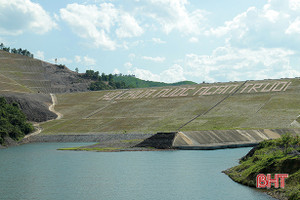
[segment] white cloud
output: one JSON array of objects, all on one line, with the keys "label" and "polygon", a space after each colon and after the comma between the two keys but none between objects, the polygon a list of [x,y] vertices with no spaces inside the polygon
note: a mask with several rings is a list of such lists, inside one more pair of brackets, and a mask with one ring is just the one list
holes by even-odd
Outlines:
[{"label": "white cloud", "polygon": [[110,50],[116,50],[116,42],[112,41],[105,31],[109,31],[115,20],[117,11],[112,4],[107,4],[105,3],[98,7],[95,5],[82,5],[75,3],[73,4],[68,4],[66,8],[60,9],[60,13],[61,19],[67,22],[71,27],[74,32],[81,37],[85,39],[91,39],[96,47],[102,46],[104,48]]},{"label": "white cloud", "polygon": [[246,11],[239,14],[231,20],[224,22],[224,25],[210,28],[211,29],[205,31],[206,36],[210,37],[213,36],[219,37],[219,39],[224,39],[228,45],[235,46],[241,48],[254,48],[264,47],[269,48],[280,47],[298,49],[296,44],[300,45],[300,41],[296,33],[300,32],[299,12],[298,7],[299,0],[279,1],[281,0],[269,0],[262,8],[252,7],[248,8]]},{"label": "white cloud", "polygon": [[184,76],[184,71],[182,67],[180,65],[176,64],[174,65],[168,69],[163,71],[164,72],[160,73],[161,80],[168,83],[172,83],[182,81],[187,79]]},{"label": "white cloud", "polygon": [[72,63],[73,61],[67,58],[63,57],[60,58],[52,58],[51,61],[54,62],[55,62],[56,59],[57,59],[57,64],[64,64],[64,65]]},{"label": "white cloud", "polygon": [[31,2],[30,0],[1,0],[0,7],[0,34],[15,35],[19,35],[26,31],[30,31],[39,34],[43,34],[51,30],[58,25],[53,21],[49,15],[39,4]]},{"label": "white cloud", "polygon": [[[96,5],[83,5],[74,3],[72,4],[68,4],[66,8],[60,9],[60,16],[62,20],[66,21],[75,33],[80,37],[88,40],[92,40],[93,44],[97,47],[101,47],[108,50],[114,50],[118,47],[128,48],[127,42],[122,45],[117,45],[116,39],[133,37],[137,37],[143,34],[144,30],[138,23],[134,17],[129,13],[117,8],[111,3],[103,3],[98,6]],[[115,34],[111,34],[114,30]]]},{"label": "white cloud", "polygon": [[132,60],[137,56],[133,53],[129,54],[128,57]]},{"label": "white cloud", "polygon": [[165,44],[166,42],[161,40],[160,38],[152,38],[152,40],[154,43],[161,44]]},{"label": "white cloud", "polygon": [[289,5],[290,9],[295,11],[300,9],[300,0],[290,0],[289,3]]},{"label": "white cloud", "polygon": [[54,14],[54,18],[56,21],[60,21],[60,19],[59,14],[58,16],[55,12]]},{"label": "white cloud", "polygon": [[274,10],[270,9],[266,9],[264,13],[264,17],[268,19],[269,21],[273,23],[277,22],[277,21],[279,18],[280,13]]},{"label": "white cloud", "polygon": [[91,66],[96,64],[96,60],[87,56],[85,56],[84,55],[83,59],[82,63],[83,62],[85,66]]},{"label": "white cloud", "polygon": [[219,47],[214,50],[211,55],[202,55],[190,54],[186,55],[184,74],[199,79],[198,82],[205,81],[210,82],[221,81],[236,81],[256,79],[274,78],[295,77],[300,75],[300,72],[296,70],[297,68],[289,65],[290,60],[295,53],[294,51],[280,48],[262,48],[251,50],[253,49],[243,49],[227,46],[229,47]]},{"label": "white cloud", "polygon": [[[150,0],[150,7],[147,7],[148,12],[150,12],[148,15],[157,21],[161,26],[164,32],[167,34],[174,30],[177,30],[182,33],[187,34],[200,34],[203,30],[204,25],[204,21],[206,20],[205,16],[208,12],[198,9],[193,11],[189,11],[185,8],[188,3],[188,0]],[[152,5],[152,10],[151,8]]]},{"label": "white cloud", "polygon": [[129,46],[129,43],[125,41],[124,40],[122,45],[121,45],[124,49],[128,50],[129,48],[128,44]]},{"label": "white cloud", "polygon": [[182,81],[187,79],[184,76],[184,72],[183,68],[179,65],[176,64],[158,74],[152,73],[151,71],[143,69],[137,68],[132,69],[134,70],[129,70],[128,72],[129,74],[133,74],[138,78],[145,80],[156,81],[161,82],[172,83]]},{"label": "white cloud", "polygon": [[35,54],[35,56],[36,58],[41,60],[45,60],[44,52],[42,51],[37,51]]},{"label": "white cloud", "polygon": [[233,20],[227,21],[224,24],[224,26],[221,26],[216,28],[212,28],[208,31],[206,31],[206,35],[214,35],[219,36],[217,37],[223,36],[229,33],[233,33],[234,35],[235,36],[239,38],[243,37],[248,30],[248,24],[247,20],[248,16],[251,16],[251,20],[253,21],[257,21],[257,9],[254,7],[249,7],[247,11],[240,14],[233,18]]},{"label": "white cloud", "polygon": [[165,61],[165,57],[157,57],[143,56],[142,59],[147,60],[149,60],[155,62],[164,62]]},{"label": "white cloud", "polygon": [[118,69],[114,69],[112,73],[113,74],[120,74],[120,71]]},{"label": "white cloud", "polygon": [[78,55],[74,57],[76,63],[80,63],[81,61],[81,56],[78,56]]},{"label": "white cloud", "polygon": [[189,42],[194,43],[198,43],[199,39],[198,41],[198,38],[194,37],[191,37],[189,40]]},{"label": "white cloud", "polygon": [[125,68],[130,69],[132,67],[132,63],[128,62],[127,61],[124,65]]},{"label": "white cloud", "polygon": [[96,60],[87,56],[83,56],[83,57],[76,55],[74,58],[75,62],[85,66],[94,66],[96,64]]},{"label": "white cloud", "polygon": [[120,38],[132,37],[136,37],[142,35],[144,31],[138,24],[135,19],[135,18],[128,14],[129,13],[125,13],[121,15],[119,21],[120,19],[120,29],[119,27],[116,31],[117,36]]},{"label": "white cloud", "polygon": [[144,40],[137,40],[135,41],[130,43],[131,48],[132,47],[136,47],[140,45],[142,45],[140,46],[144,45],[145,41],[144,43]]},{"label": "white cloud", "polygon": [[289,26],[286,30],[285,33],[288,34],[299,34],[300,32],[300,17],[297,17]]},{"label": "white cloud", "polygon": [[151,71],[143,69],[137,68],[132,69],[134,70],[130,70],[129,69],[128,74],[133,74],[138,78],[142,79],[143,80],[158,81],[162,81],[160,79],[160,76],[156,74],[153,74]]}]

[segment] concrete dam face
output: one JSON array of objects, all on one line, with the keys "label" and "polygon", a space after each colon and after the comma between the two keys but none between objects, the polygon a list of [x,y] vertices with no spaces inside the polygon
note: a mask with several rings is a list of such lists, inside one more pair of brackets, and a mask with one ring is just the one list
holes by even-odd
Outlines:
[{"label": "concrete dam face", "polygon": [[240,147],[253,146],[264,140],[269,139],[274,139],[278,138],[283,134],[287,132],[294,134],[300,134],[300,129],[262,129],[260,130],[222,130],[200,131],[195,131],[183,133],[184,132],[178,132],[176,136],[173,141],[173,147],[181,149],[210,149],[231,148]]},{"label": "concrete dam face", "polygon": [[277,139],[283,134],[288,132],[294,134],[300,134],[300,129],[261,129],[259,130],[220,130],[202,131],[180,132],[160,132],[150,137],[136,146],[139,147],[152,147],[160,149],[170,149],[172,148],[176,149],[195,150],[209,150],[227,148],[233,148],[242,147],[253,146],[264,140],[269,139]]}]

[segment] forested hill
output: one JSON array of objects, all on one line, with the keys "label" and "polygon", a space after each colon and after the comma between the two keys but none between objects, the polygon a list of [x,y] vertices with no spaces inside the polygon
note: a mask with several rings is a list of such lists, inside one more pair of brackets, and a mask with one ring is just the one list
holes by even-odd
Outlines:
[{"label": "forested hill", "polygon": [[86,72],[80,75],[83,78],[88,79],[94,81],[89,85],[89,90],[95,91],[100,90],[122,89],[133,88],[141,88],[156,87],[173,86],[186,85],[190,85],[197,84],[197,83],[190,81],[184,81],[173,83],[168,83],[149,81],[144,80],[137,78],[133,75],[127,75],[117,74],[113,75],[111,74],[107,75],[103,73],[100,75],[101,74],[97,71],[91,70],[86,70]]},{"label": "forested hill", "polygon": [[158,82],[142,80],[138,78],[137,78],[133,75],[115,75],[114,78],[115,81],[122,81],[131,88],[141,88],[156,87],[171,86],[186,85],[190,85],[197,84],[197,83],[190,81],[182,81],[174,83],[170,83]]}]

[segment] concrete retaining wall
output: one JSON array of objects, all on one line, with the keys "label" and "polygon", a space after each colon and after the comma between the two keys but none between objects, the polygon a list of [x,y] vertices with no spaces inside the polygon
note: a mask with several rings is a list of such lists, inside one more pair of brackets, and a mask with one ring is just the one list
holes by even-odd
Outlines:
[{"label": "concrete retaining wall", "polygon": [[260,142],[266,139],[274,139],[279,138],[282,134],[286,133],[299,134],[300,136],[300,129],[261,129],[259,130],[220,130],[202,131],[182,132],[178,132],[175,137],[173,141],[173,147],[180,149],[189,149],[193,150],[198,149],[211,149],[232,148],[241,147],[254,146]]},{"label": "concrete retaining wall", "polygon": [[203,131],[179,132],[169,132],[165,133],[161,132],[156,134],[108,134],[101,133],[97,134],[77,135],[36,135],[22,141],[22,143],[35,142],[104,142],[116,140],[144,139],[145,140],[135,147],[153,147],[159,149],[169,149],[171,148],[187,150],[209,150],[216,149],[233,148],[254,146],[263,140],[268,139],[275,139],[288,132],[294,134],[300,135],[300,129],[261,129],[259,130],[219,130]]}]

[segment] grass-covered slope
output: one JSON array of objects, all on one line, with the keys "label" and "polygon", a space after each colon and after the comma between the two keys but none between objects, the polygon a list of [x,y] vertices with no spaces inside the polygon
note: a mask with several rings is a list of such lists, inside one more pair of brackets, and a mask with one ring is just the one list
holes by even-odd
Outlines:
[{"label": "grass-covered slope", "polygon": [[[205,84],[195,84],[188,82],[176,83],[172,86],[154,87],[160,85],[141,85],[150,82],[139,80],[131,76],[116,76],[116,78],[128,78],[129,82],[135,81],[138,87],[153,87],[147,88],[87,92],[87,88],[93,80],[84,79],[77,73],[71,71],[65,67],[52,64],[24,56],[5,52],[0,50],[0,94],[12,92],[19,93],[56,93],[58,103],[54,108],[63,115],[62,119],[43,123],[43,134],[50,134],[115,133],[154,133],[162,131],[175,131],[180,127],[190,121],[181,131],[215,130],[234,129],[267,129],[296,128],[300,109],[300,78],[254,81],[221,83]],[[71,93],[76,91],[79,93]]]},{"label": "grass-covered slope", "polygon": [[[259,89],[251,91],[243,86],[243,82],[203,84],[188,86],[181,86],[125,90],[104,91],[64,94],[57,94],[58,103],[54,109],[63,114],[63,119],[48,122],[43,124],[43,134],[57,134],[112,133],[155,133],[161,131],[175,131],[181,126],[192,119],[199,115],[195,120],[183,127],[181,131],[190,131],[220,129],[237,129],[292,128],[290,124],[299,117],[300,105],[300,79],[281,79],[279,80],[251,81],[246,83],[254,85],[257,84],[263,84],[261,89],[268,84],[271,85],[280,82],[290,83],[288,88],[284,91],[262,92]],[[222,88],[228,85],[231,91],[233,87],[237,90],[236,93],[222,92],[215,91],[217,87]],[[207,93],[203,93],[201,88],[211,88]],[[185,91],[179,95],[180,91]]]},{"label": "grass-covered slope", "polygon": [[[256,187],[256,176],[259,174],[266,174],[271,173],[273,178],[275,173],[286,174],[290,175],[285,182],[285,189],[275,189],[273,186],[270,193],[277,196],[285,196],[289,199],[300,199],[300,136],[292,136],[289,134],[284,134],[281,138],[274,140],[270,140],[261,142],[258,146],[253,149],[244,157],[240,161],[239,165],[229,169],[224,172],[235,181],[239,183],[253,187]],[[284,195],[278,195],[278,193],[282,194]]]},{"label": "grass-covered slope", "polygon": [[[23,93],[56,93],[73,92],[93,90],[103,90],[119,88],[136,88],[157,87],[177,85],[185,85],[197,84],[190,81],[184,81],[172,84],[170,84],[159,82],[147,81],[139,79],[133,76],[124,75],[120,76],[111,74],[104,77],[97,72],[89,70],[84,74],[80,74],[72,71],[63,65],[55,65],[30,57],[12,53],[0,50],[0,93],[4,91]],[[102,78],[105,80],[97,80]],[[111,76],[111,81],[109,76]]]},{"label": "grass-covered slope", "polygon": [[198,128],[206,130],[215,129],[250,129],[271,128],[269,129],[278,128],[289,128],[291,123],[296,119],[300,113],[300,79],[281,79],[279,80],[249,81],[248,84],[265,83],[270,83],[270,85],[277,81],[289,81],[292,83],[286,91],[278,92],[259,92],[255,93],[253,92],[247,93],[249,92],[240,93],[241,90],[229,97],[217,107],[205,115],[198,118],[182,129],[182,131],[189,131]]},{"label": "grass-covered slope", "polygon": [[4,91],[24,93],[58,93],[67,92],[82,91],[86,91],[91,81],[83,79],[76,73],[63,66],[59,65],[54,65],[40,60],[25,56],[6,52],[7,51],[0,50],[0,93]]},{"label": "grass-covered slope", "polygon": [[10,92],[27,93],[32,93],[32,90],[20,84],[14,80],[7,77],[0,73],[0,92],[5,92],[10,91]]},{"label": "grass-covered slope", "polygon": [[100,92],[77,93],[69,94],[61,94],[57,95],[58,100],[58,104],[54,109],[63,114],[63,119],[49,122],[43,124],[43,133],[48,134],[97,133],[101,132],[108,133],[155,133],[159,131],[164,131],[175,130],[183,123],[187,120],[195,116],[197,113],[207,109],[223,97],[208,97],[206,103],[202,103],[201,108],[199,108],[199,98],[168,98],[146,99],[124,100],[113,101],[99,100],[99,99],[109,92],[105,91],[102,91]]}]

